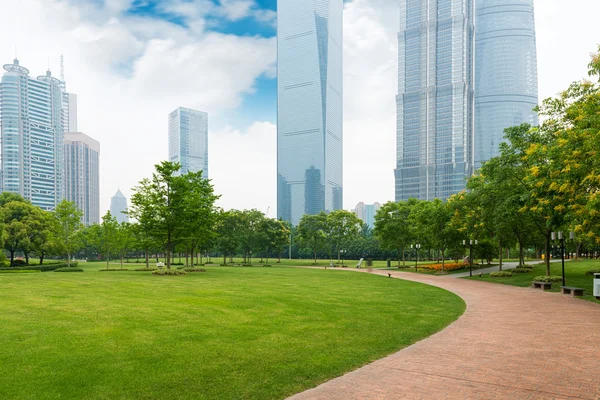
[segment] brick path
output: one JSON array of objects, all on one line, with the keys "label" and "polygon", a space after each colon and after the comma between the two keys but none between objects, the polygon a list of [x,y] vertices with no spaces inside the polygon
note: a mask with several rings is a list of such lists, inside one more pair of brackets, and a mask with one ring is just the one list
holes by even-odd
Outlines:
[{"label": "brick path", "polygon": [[[426,283],[452,291],[464,299],[468,306],[465,314],[443,331],[385,358],[292,397],[293,400],[310,399],[428,399],[587,399],[600,400],[600,305],[556,293],[547,293],[537,290],[490,283],[398,272],[391,272],[393,277]],[[388,271],[376,271],[375,274],[387,275]]]}]

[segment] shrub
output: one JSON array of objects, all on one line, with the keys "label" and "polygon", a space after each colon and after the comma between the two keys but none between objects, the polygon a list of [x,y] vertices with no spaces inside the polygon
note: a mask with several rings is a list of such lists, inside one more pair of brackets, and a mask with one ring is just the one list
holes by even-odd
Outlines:
[{"label": "shrub", "polygon": [[13,267],[22,266],[26,266],[28,265],[25,260],[20,259],[17,259],[13,260]]},{"label": "shrub", "polygon": [[490,272],[490,277],[493,278],[507,277],[511,277],[513,276],[512,272],[508,271],[496,271],[491,273]]},{"label": "shrub", "polygon": [[99,272],[106,271],[126,271],[129,269],[123,268],[125,269],[117,268],[104,268],[98,271],[101,271]]},{"label": "shrub", "polygon": [[511,270],[510,272],[515,273],[527,273],[532,272],[532,269],[519,267]]},{"label": "shrub", "polygon": [[538,282],[562,282],[562,277],[560,276],[538,276],[534,278],[533,281]]},{"label": "shrub", "polygon": [[188,274],[183,270],[177,269],[170,269],[162,268],[164,269],[159,269],[152,272],[153,275],[168,276],[173,276],[184,275]]},{"label": "shrub", "polygon": [[196,272],[206,272],[206,270],[202,268],[198,268],[194,267],[195,268],[190,267],[189,268],[185,268],[184,271],[187,272],[193,273]]},{"label": "shrub", "polygon": [[[470,264],[463,262],[460,263],[445,263],[444,266],[443,270],[446,271],[451,271],[458,270],[466,267]],[[420,265],[417,267],[424,269],[429,269],[437,271],[442,271],[442,264],[440,263],[438,264],[432,264]]]},{"label": "shrub", "polygon": [[84,272],[84,270],[80,268],[74,267],[63,267],[61,268],[55,269],[54,272]]},{"label": "shrub", "polygon": [[183,263],[179,263],[171,262],[171,266],[182,266],[185,264]]},{"label": "shrub", "polygon": [[156,267],[147,267],[149,268],[143,267],[145,268],[139,268],[134,270],[137,271],[155,271],[159,269]]},{"label": "shrub", "polygon": [[[0,270],[13,270],[17,269],[22,270],[28,270],[39,271],[44,272],[53,271],[59,268],[63,268],[67,267],[67,262],[60,262],[62,263],[47,264],[31,266],[27,266],[18,268],[10,267],[4,267],[0,268]],[[79,263],[75,262],[71,262],[71,267],[77,267]]]},{"label": "shrub", "polygon": [[0,270],[0,273],[35,273],[42,272],[39,270],[31,270],[15,269],[12,269],[8,270]]},{"label": "shrub", "polygon": [[586,272],[586,275],[590,275],[592,276],[597,273],[600,273],[600,269],[592,269],[594,270],[590,270]]},{"label": "shrub", "polygon": [[264,264],[263,267],[272,267],[272,265],[268,264]]},{"label": "shrub", "polygon": [[532,265],[524,264],[522,265],[521,265],[517,268],[521,268],[532,269],[535,267]]}]

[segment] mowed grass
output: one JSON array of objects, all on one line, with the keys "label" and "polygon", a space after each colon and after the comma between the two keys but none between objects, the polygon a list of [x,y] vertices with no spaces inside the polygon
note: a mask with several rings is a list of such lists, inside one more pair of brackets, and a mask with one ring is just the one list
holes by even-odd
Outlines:
[{"label": "mowed grass", "polygon": [[[600,261],[596,260],[565,260],[565,276],[567,286],[572,286],[585,289],[583,299],[600,303],[593,295],[593,276],[586,275],[586,272],[593,269],[600,269]],[[490,278],[489,274],[485,274],[480,278],[476,276],[464,278],[466,279],[479,280],[516,286],[525,287],[530,287],[534,277],[546,275],[546,268],[544,263],[540,264],[533,264],[534,268],[530,273],[513,273],[513,277]],[[560,261],[551,263],[551,275],[562,276],[562,265]],[[552,284],[552,292],[561,292],[562,282],[556,282]]]},{"label": "mowed grass", "polygon": [[405,347],[442,329],[464,312],[465,304],[460,298],[443,290],[410,282],[351,272],[292,268],[206,267],[207,272],[175,277],[158,277],[146,272],[98,272],[103,263],[86,263],[84,273],[7,274],[0,277],[0,399],[279,399],[304,390]]}]

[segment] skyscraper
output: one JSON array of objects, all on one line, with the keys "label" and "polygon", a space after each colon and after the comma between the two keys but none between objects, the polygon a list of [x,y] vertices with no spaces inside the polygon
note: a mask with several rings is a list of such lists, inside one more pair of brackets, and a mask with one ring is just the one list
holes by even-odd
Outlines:
[{"label": "skyscraper", "polygon": [[374,228],[375,216],[377,212],[381,207],[381,204],[377,202],[368,205],[363,202],[359,202],[355,207],[354,211],[358,218],[362,220],[370,229]]},{"label": "skyscraper", "polygon": [[0,83],[1,163],[2,191],[15,192],[45,210],[52,210],[63,198],[64,183],[63,178],[64,171],[63,158],[63,93],[60,80],[52,76],[50,71],[36,79],[30,77],[28,69],[20,65],[16,58],[13,63],[4,66],[5,72]]},{"label": "skyscraper", "polygon": [[77,95],[66,91],[66,85],[64,67],[64,59],[61,54],[60,61],[60,82],[61,88],[63,92],[63,103],[62,107],[63,117],[63,126],[64,132],[78,132],[77,100]]},{"label": "skyscraper", "polygon": [[90,137],[82,133],[73,132],[65,133],[64,143],[65,169],[65,198],[69,201],[76,203],[79,209],[83,212],[82,221],[86,226],[100,222],[99,207],[99,156],[100,146],[98,142]]},{"label": "skyscraper", "polygon": [[185,174],[189,172],[194,172],[203,171],[203,178],[208,178],[208,113],[180,107],[169,114],[169,160],[173,162],[179,162],[181,166],[180,174]]},{"label": "skyscraper", "polygon": [[341,209],[343,201],[342,145],[343,135],[343,78],[342,55],[342,22],[343,0],[278,0],[277,38],[278,104],[277,129],[278,217],[298,225],[301,215]]},{"label": "skyscraper", "polygon": [[119,189],[111,199],[110,212],[112,216],[116,218],[119,223],[125,222],[129,222],[129,218],[127,214],[122,213],[127,210],[127,199]]},{"label": "skyscraper", "polygon": [[475,101],[475,168],[480,167],[482,163],[499,154],[498,145],[503,141],[504,129],[524,123],[538,125],[538,115],[532,110],[538,103],[538,90],[535,21],[533,0],[477,0],[476,6]]},{"label": "skyscraper", "polygon": [[400,0],[399,71],[397,103],[397,163],[395,175],[397,201],[406,200],[412,197],[420,199],[446,198],[465,188],[465,179],[473,172],[473,122],[474,96],[473,58],[474,36],[474,0]]}]

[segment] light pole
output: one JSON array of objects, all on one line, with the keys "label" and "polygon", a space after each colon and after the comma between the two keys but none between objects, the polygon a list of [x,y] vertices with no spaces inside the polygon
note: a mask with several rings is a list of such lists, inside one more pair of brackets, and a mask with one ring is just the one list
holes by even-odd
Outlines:
[{"label": "light pole", "polygon": [[[561,251],[562,271],[562,286],[566,286],[565,269],[565,263],[564,254],[565,248],[564,243],[565,239],[562,231],[558,231],[560,232],[551,232],[551,238],[553,241],[557,239],[557,236],[560,242],[561,246]],[[569,234],[570,240],[574,240],[574,232],[570,232]]]},{"label": "light pole", "polygon": [[[473,245],[477,245],[479,241],[470,239],[469,242],[469,270],[471,278],[472,276],[472,249]],[[467,241],[465,240],[463,240],[463,246],[465,246],[467,245]]]},{"label": "light pole", "polygon": [[346,252],[346,250],[340,250],[340,252],[342,260],[342,268],[344,268],[344,255]]},{"label": "light pole", "polygon": [[[414,246],[415,252],[415,272],[418,272],[418,252],[421,247],[421,245],[419,244],[415,244]],[[411,245],[411,249],[413,246],[413,245]]]}]

